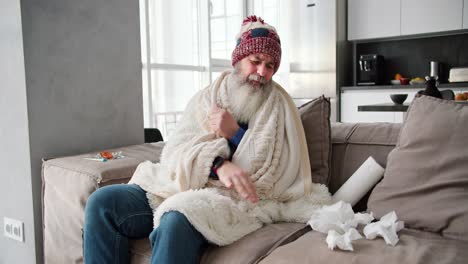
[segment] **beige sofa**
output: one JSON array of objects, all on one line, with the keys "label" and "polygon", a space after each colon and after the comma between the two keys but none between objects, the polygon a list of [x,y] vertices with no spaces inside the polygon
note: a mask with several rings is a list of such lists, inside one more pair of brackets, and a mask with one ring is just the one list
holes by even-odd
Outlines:
[{"label": "beige sofa", "polygon": [[[311,230],[308,225],[296,223],[279,223],[268,225],[230,245],[225,247],[210,246],[202,258],[201,263],[468,263],[468,243],[443,237],[439,234],[406,228],[399,232],[400,242],[394,247],[386,245],[382,239],[372,240],[361,239],[354,242],[354,252],[336,250],[332,251],[328,249],[325,240],[325,235]],[[124,183],[128,181],[138,163],[144,160],[157,161],[163,145],[161,142],[120,148],[127,158],[105,163],[90,161],[82,158],[90,155],[83,155],[47,160],[43,165],[43,218],[45,263],[79,263],[83,262],[82,251],[82,232],[85,203],[90,194],[100,187],[111,184]],[[402,124],[377,123],[363,124],[348,124],[336,123],[331,125],[332,158],[331,156],[329,188],[333,194],[370,155],[382,166],[386,165],[388,153],[395,147]],[[148,263],[151,253],[148,238],[131,242],[132,263]],[[355,211],[361,211],[366,209],[368,194],[354,207]]]}]

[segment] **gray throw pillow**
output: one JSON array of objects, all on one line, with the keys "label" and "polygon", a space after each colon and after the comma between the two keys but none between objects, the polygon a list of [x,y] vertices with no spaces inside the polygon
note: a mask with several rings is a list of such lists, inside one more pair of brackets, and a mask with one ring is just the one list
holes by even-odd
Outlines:
[{"label": "gray throw pillow", "polygon": [[322,96],[315,99],[303,105],[299,108],[299,112],[305,132],[312,174],[312,181],[315,183],[321,183],[328,186],[329,182],[331,154],[331,139],[330,116],[330,101],[322,95]]},{"label": "gray throw pillow", "polygon": [[395,210],[399,219],[405,221],[406,227],[440,233],[444,236],[457,239],[468,240],[468,107],[449,101],[425,96],[414,99],[409,109],[395,149],[390,152],[383,180],[374,188],[368,201],[368,209],[373,212],[378,219],[390,211]]}]

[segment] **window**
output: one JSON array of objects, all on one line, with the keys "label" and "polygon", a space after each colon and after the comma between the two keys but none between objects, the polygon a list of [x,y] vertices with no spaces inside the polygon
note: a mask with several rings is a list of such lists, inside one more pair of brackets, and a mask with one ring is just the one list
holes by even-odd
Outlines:
[{"label": "window", "polygon": [[244,4],[242,1],[222,0],[210,0],[210,16],[211,38],[211,57],[214,59],[221,59],[230,60],[232,50],[235,45],[235,37],[239,30],[243,17]]},{"label": "window", "polygon": [[231,67],[231,53],[235,46],[235,38],[240,28],[240,26],[244,17],[246,5],[245,1],[219,0],[212,0],[209,2],[210,30],[210,46],[211,44],[210,59],[211,79],[214,80],[221,74],[221,72]]},{"label": "window", "polygon": [[291,74],[288,51],[297,49],[288,45],[290,27],[296,23],[291,22],[293,11],[301,7],[296,1],[280,0],[151,0],[140,0],[143,94],[144,119],[145,127],[158,127],[166,140],[170,135],[181,116],[188,101],[195,93],[207,86],[223,71],[231,67],[231,53],[235,46],[235,38],[240,28],[243,18],[254,13],[276,28],[281,39],[283,53],[281,65],[273,79],[299,98],[303,90],[288,89],[291,85],[307,86],[307,73]]},{"label": "window", "polygon": [[160,129],[165,139],[174,128],[190,98],[198,91],[210,83],[208,36],[207,28],[208,19],[207,12],[203,12],[203,4],[208,6],[206,1],[200,0],[140,0],[141,33],[142,53],[143,102],[145,127],[156,127]]}]

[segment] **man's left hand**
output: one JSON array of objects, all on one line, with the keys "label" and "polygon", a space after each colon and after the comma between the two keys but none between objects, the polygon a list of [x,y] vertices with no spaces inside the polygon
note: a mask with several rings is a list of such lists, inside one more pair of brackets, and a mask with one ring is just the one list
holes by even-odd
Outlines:
[{"label": "man's left hand", "polygon": [[209,115],[209,120],[210,128],[211,132],[215,133],[219,136],[223,137],[229,140],[233,137],[240,128],[238,124],[231,114],[231,113],[221,108],[214,104]]},{"label": "man's left hand", "polygon": [[229,161],[224,161],[220,168],[218,168],[218,172],[219,180],[228,188],[234,188],[240,196],[254,203],[258,202],[258,198],[255,186],[251,180],[248,174],[238,166],[233,163]]}]

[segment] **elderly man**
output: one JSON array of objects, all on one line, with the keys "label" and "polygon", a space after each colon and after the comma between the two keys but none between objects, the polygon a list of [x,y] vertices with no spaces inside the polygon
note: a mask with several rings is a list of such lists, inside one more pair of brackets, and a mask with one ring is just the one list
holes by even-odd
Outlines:
[{"label": "elderly man", "polygon": [[281,56],[280,40],[274,28],[255,16],[244,19],[232,57],[233,72],[226,71],[210,86],[196,94],[189,103],[176,130],[163,149],[160,163],[143,162],[137,168],[128,185],[112,185],[96,191],[87,201],[84,234],[85,263],[120,263],[129,261],[128,239],[142,238],[149,235],[152,248],[152,263],[197,263],[207,243],[227,245],[260,228],[265,224],[280,221],[306,222],[313,210],[330,201],[328,190],[322,185],[312,184],[310,167],[303,128],[294,104],[286,92],[271,79],[279,67]]}]

